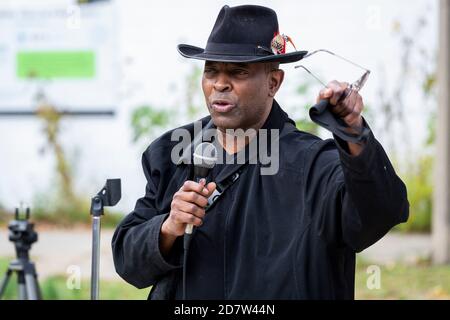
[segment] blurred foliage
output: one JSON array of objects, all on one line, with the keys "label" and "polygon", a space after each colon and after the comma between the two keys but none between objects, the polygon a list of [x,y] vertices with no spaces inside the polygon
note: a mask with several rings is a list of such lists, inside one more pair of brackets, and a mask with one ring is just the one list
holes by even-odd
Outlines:
[{"label": "blurred foliage", "polygon": [[[319,126],[310,120],[309,115],[309,110],[311,106],[309,103],[303,103],[303,106],[295,106],[292,111],[288,112],[288,113],[293,119],[296,123],[297,128],[302,131],[317,135],[319,131]],[[309,101],[307,100],[315,99],[314,94],[312,91],[312,87],[311,82],[305,81],[296,87],[295,93],[297,97],[296,100],[299,101]]]},{"label": "blurred foliage", "polygon": [[428,133],[425,143],[427,147],[431,147],[434,146],[436,139],[436,128],[437,116],[436,112],[432,112],[429,116],[428,123],[427,127]]},{"label": "blurred foliage", "polygon": [[[427,30],[431,27],[429,20],[434,18],[430,6],[426,5],[420,16],[416,18],[412,26],[403,25],[400,21],[394,21],[392,29],[394,37],[398,41],[400,52],[396,65],[399,69],[395,81],[390,83],[382,77],[387,66],[382,66],[379,71],[381,78],[378,90],[376,103],[379,111],[377,115],[377,124],[381,126],[379,131],[390,148],[395,153],[400,147],[408,152],[411,150],[411,124],[407,122],[409,118],[410,101],[408,101],[411,92],[420,92],[422,96],[422,110],[426,110],[422,119],[428,123],[433,120],[437,104],[436,97],[437,57],[437,48],[430,46],[427,37]],[[391,134],[395,129],[400,134]]]},{"label": "blurred foliage", "polygon": [[429,73],[425,74],[424,79],[422,85],[423,90],[426,95],[432,95],[435,89],[437,82],[437,73],[435,72],[431,72],[433,73]]},{"label": "blurred foliage", "polygon": [[[204,97],[200,87],[203,72],[203,68],[201,68],[196,65],[194,65],[187,77],[187,88],[185,93],[187,109],[187,113],[188,119],[193,119],[199,115],[204,109],[203,105],[198,104],[198,100],[203,101]],[[200,95],[202,98],[198,99]]]},{"label": "blurred foliage", "polygon": [[171,113],[170,111],[162,110],[157,110],[153,107],[149,105],[143,105],[133,110],[131,117],[131,124],[133,132],[133,142],[137,142],[141,137],[145,136],[149,136],[154,133],[157,129],[159,130],[168,124]]},{"label": "blurred foliage", "polygon": [[431,232],[432,224],[433,200],[434,174],[434,154],[429,151],[434,149],[436,134],[436,113],[429,116],[427,129],[428,129],[427,137],[421,154],[408,163],[406,165],[401,175],[408,191],[408,198],[410,205],[410,216],[407,223],[399,225],[395,229],[406,232]]},{"label": "blurred foliage", "polygon": [[[136,143],[143,139],[147,143],[152,139],[154,135],[171,126],[178,126],[184,121],[192,121],[199,117],[204,109],[198,102],[203,96],[200,90],[200,81],[202,74],[202,69],[195,64],[188,74],[185,80],[186,85],[185,92],[180,95],[183,97],[183,102],[174,106],[166,106],[156,107],[149,104],[136,107],[131,114],[131,125],[133,133],[133,142]],[[176,90],[173,90],[175,95]]]},{"label": "blurred foliage", "polygon": [[3,204],[0,204],[0,225],[2,225],[6,223],[8,218],[8,213],[6,209],[1,205]]},{"label": "blurred foliage", "polygon": [[[46,97],[42,91],[36,95],[38,117],[43,121],[43,131],[47,140],[47,144],[43,151],[49,150],[55,156],[56,164],[56,175],[50,189],[41,193],[35,194],[31,208],[32,217],[33,221],[46,223],[68,227],[77,224],[86,225],[91,222],[90,209],[90,197],[78,194],[75,190],[73,185],[74,173],[65,153],[59,138],[61,132],[60,127],[61,115],[54,106],[47,102]],[[114,227],[121,220],[122,216],[118,214],[106,214],[102,220],[106,227]],[[14,219],[12,214],[5,216],[6,220]]]},{"label": "blurred foliage", "polygon": [[[407,155],[402,161],[397,163],[397,170],[405,183],[408,191],[408,198],[410,205],[410,216],[407,223],[397,226],[397,230],[412,232],[431,232],[433,193],[433,179],[434,147],[436,135],[437,90],[436,86],[437,68],[437,48],[430,46],[425,32],[430,26],[429,20],[434,17],[429,5],[426,5],[420,16],[416,18],[413,25],[409,28],[398,21],[394,21],[393,32],[399,43],[401,52],[397,64],[400,68],[396,81],[390,85],[382,79],[378,93],[378,105],[377,124],[383,124],[380,133],[389,146],[394,158],[400,146]],[[412,136],[410,132],[414,130],[408,122],[408,116],[410,105],[407,99],[411,92],[421,92],[422,98],[423,121],[427,123],[427,134],[424,144],[417,146],[419,150],[412,148]],[[398,131],[400,134],[391,134]]]},{"label": "blurred foliage", "polygon": [[60,131],[60,126],[61,114],[57,111],[55,107],[47,103],[43,95],[37,98],[39,99],[37,113],[38,117],[42,119],[44,123],[44,133],[47,139],[48,146],[54,153],[56,160],[56,164],[57,174],[59,178],[59,185],[62,189],[62,193],[68,202],[76,202],[76,197],[74,193],[72,178],[72,173],[69,165],[67,161],[61,144],[58,138]]},{"label": "blurred foliage", "polygon": [[405,173],[401,175],[404,182],[407,187],[408,194],[408,198],[410,205],[410,215],[408,220],[406,223],[396,226],[396,230],[407,232],[431,232],[431,222],[433,198],[433,165],[434,157],[427,155],[418,158],[410,165]]}]

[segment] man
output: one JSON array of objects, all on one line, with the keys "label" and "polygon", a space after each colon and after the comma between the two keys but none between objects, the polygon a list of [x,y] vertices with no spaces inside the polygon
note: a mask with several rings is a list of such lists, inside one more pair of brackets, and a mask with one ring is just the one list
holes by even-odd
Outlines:
[{"label": "man", "polygon": [[[360,94],[348,90],[348,84],[333,81],[319,93],[318,100],[328,99],[333,114],[344,121],[350,134],[366,133],[357,144],[337,138],[324,141],[294,128],[293,122],[273,98],[283,82],[284,74],[278,64],[299,61],[306,54],[303,50],[284,54],[287,36],[280,38],[276,13],[271,9],[259,6],[224,6],[218,16],[205,49],[180,44],[178,50],[185,57],[205,60],[202,87],[210,116],[201,119],[203,126],[211,126],[217,133],[216,146],[223,149],[225,155],[233,157],[245,152],[258,135],[229,134],[228,129],[280,132],[272,147],[277,144],[278,166],[275,174],[261,174],[264,165],[259,161],[251,164],[248,156],[245,163],[217,164],[210,173],[208,185],[203,179],[198,183],[192,181],[191,165],[182,162],[174,163],[169,156],[177,143],[172,138],[173,130],[156,139],[143,154],[142,163],[147,182],[145,196],[137,201],[135,209],[118,225],[112,244],[116,271],[128,282],[139,288],[153,286],[150,299],[181,299],[183,290],[182,264],[183,258],[182,236],[188,223],[196,227],[186,260],[186,299],[354,299],[355,254],[376,242],[395,225],[407,220],[409,208],[405,186],[395,173],[382,147],[376,140],[361,115],[363,104]],[[222,194],[207,210],[208,198],[220,187]],[[194,124],[182,127],[194,136]],[[240,177],[229,184],[230,177]],[[192,159],[192,148],[187,158]]]}]

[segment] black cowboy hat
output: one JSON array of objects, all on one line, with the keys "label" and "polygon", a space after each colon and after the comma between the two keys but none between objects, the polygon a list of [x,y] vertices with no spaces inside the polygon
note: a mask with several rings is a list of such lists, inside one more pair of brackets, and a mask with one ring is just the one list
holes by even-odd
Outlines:
[{"label": "black cowboy hat", "polygon": [[258,62],[272,62],[289,63],[301,60],[307,53],[307,51],[298,51],[285,53],[286,45],[290,38],[279,33],[278,21],[277,16],[275,11],[267,7],[252,5],[247,5],[232,7],[225,5],[220,11],[210,35],[205,49],[185,44],[178,44],[178,50],[182,56],[189,58],[222,62],[239,62],[243,63]]}]

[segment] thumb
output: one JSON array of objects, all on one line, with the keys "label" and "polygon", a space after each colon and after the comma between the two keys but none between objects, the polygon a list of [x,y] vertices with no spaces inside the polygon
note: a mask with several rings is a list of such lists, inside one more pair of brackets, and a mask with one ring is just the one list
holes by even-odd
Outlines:
[{"label": "thumb", "polygon": [[330,98],[332,95],[332,90],[329,88],[327,88],[323,90],[323,97],[326,98]]},{"label": "thumb", "polygon": [[329,88],[322,88],[324,89],[320,90],[318,97],[317,95],[316,103],[319,103],[321,99],[322,100],[325,100],[331,97],[332,95],[332,90]]},{"label": "thumb", "polygon": [[213,193],[216,188],[216,184],[215,182],[211,182],[207,184],[206,188],[207,188],[209,192],[208,193],[208,197]]}]

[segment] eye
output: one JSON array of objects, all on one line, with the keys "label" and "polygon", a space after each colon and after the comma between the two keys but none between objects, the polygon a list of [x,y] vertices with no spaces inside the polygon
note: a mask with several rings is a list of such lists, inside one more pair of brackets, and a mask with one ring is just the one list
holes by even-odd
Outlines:
[{"label": "eye", "polygon": [[248,75],[248,71],[246,69],[236,68],[237,69],[233,69],[232,72],[234,75],[243,76]]},{"label": "eye", "polygon": [[216,72],[217,71],[213,68],[205,68],[204,71],[205,74],[212,74]]}]

